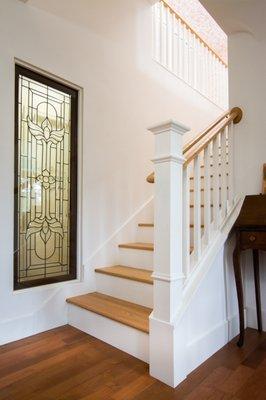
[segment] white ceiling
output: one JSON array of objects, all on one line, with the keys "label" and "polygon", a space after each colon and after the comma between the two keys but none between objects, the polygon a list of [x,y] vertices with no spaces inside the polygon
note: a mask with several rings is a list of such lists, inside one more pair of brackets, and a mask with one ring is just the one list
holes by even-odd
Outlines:
[{"label": "white ceiling", "polygon": [[[74,23],[97,31],[99,26],[106,26],[106,30],[123,18],[123,11],[126,2],[128,9],[133,8],[136,4],[135,0],[20,0],[27,2],[27,4],[34,6],[66,19]],[[202,4],[206,7],[209,12],[227,34],[231,34],[241,31],[249,32],[258,37],[262,35],[266,36],[266,0],[200,0]],[[147,0],[147,2],[153,3],[156,0]],[[121,14],[117,15],[117,10],[121,10]]]},{"label": "white ceiling", "polygon": [[[107,31],[120,22],[125,22],[126,18],[126,14],[138,4],[135,0],[26,0],[28,5],[36,7],[55,15],[63,18],[77,25],[85,27],[97,32],[101,26],[101,32],[105,26]],[[156,0],[146,0],[148,5]]]},{"label": "white ceiling", "polygon": [[266,36],[266,0],[200,0],[209,12],[224,30],[228,34],[230,34],[243,31],[251,33],[255,36],[261,37],[261,35]]}]

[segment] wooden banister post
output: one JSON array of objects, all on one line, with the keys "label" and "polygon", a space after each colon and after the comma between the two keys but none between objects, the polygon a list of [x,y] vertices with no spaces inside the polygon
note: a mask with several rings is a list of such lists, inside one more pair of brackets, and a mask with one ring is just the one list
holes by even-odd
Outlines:
[{"label": "wooden banister post", "polygon": [[183,135],[190,129],[172,120],[149,129],[155,136],[155,157],[153,161],[155,166],[155,206],[154,231],[155,235],[154,246],[154,270],[153,274],[154,284],[154,309],[150,319],[150,369],[151,375],[174,387],[184,378],[184,367],[178,371],[175,358],[176,340],[176,335],[174,331],[174,320],[182,300],[183,277],[182,264],[182,195],[183,165],[184,161],[183,152]]}]

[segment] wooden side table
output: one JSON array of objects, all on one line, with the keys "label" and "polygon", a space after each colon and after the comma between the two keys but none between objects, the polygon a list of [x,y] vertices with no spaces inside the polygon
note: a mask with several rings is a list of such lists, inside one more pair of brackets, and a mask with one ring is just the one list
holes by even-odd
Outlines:
[{"label": "wooden side table", "polygon": [[241,251],[249,249],[253,250],[253,263],[255,284],[256,302],[258,329],[260,333],[262,330],[261,303],[260,291],[259,254],[259,250],[263,250],[266,251],[266,196],[262,195],[254,195],[250,196],[246,196],[239,215],[234,225],[233,229],[236,234],[236,243],[233,255],[234,272],[235,276],[239,310],[240,335],[237,344],[241,348],[244,343],[244,303],[243,290],[242,275],[240,261],[240,257]]}]

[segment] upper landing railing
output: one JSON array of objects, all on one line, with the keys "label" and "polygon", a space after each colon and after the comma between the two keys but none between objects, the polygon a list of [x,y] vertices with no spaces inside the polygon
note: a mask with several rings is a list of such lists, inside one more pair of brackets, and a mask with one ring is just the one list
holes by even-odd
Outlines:
[{"label": "upper landing railing", "polygon": [[228,70],[227,65],[217,53],[201,38],[199,34],[192,29],[184,19],[180,16],[163,0],[162,0],[153,5],[153,55],[154,59],[172,73],[213,102],[222,108],[227,110],[228,104]]}]

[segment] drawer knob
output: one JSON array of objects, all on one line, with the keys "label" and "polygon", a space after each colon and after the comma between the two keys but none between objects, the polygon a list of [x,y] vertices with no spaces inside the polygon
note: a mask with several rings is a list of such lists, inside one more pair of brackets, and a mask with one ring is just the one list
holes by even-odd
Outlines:
[{"label": "drawer knob", "polygon": [[250,235],[249,238],[250,241],[253,242],[257,239],[256,238],[254,235]]}]

